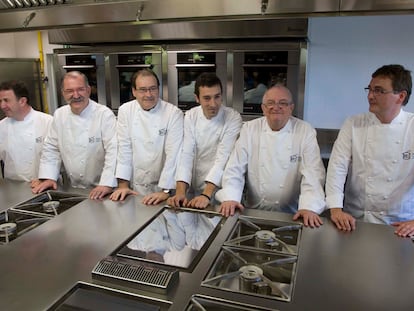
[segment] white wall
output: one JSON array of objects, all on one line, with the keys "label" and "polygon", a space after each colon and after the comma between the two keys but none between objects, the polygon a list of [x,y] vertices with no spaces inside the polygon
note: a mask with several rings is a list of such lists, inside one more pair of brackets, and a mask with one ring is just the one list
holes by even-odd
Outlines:
[{"label": "white wall", "polygon": [[[0,34],[0,58],[40,58],[39,50],[38,37],[38,31],[27,31],[29,32],[1,33]],[[46,54],[51,54],[55,48],[62,48],[62,45],[55,45],[49,44],[47,31],[41,31],[42,42],[43,48],[43,55],[45,62],[45,72],[47,72]]]},{"label": "white wall", "polygon": [[3,33],[5,34],[0,34],[0,43],[1,41],[0,48],[0,58],[14,58],[15,56],[15,38],[13,34],[11,33]]},{"label": "white wall", "polygon": [[[414,15],[388,16],[333,17],[310,18],[309,23],[309,35],[307,73],[305,91],[305,104],[304,118],[316,128],[340,128],[344,120],[348,116],[367,111],[368,105],[365,91],[362,89],[369,84],[373,72],[382,65],[394,63],[402,65],[408,69],[414,71],[414,36],[412,32],[414,28]],[[414,112],[414,100],[412,96],[405,110]]]}]

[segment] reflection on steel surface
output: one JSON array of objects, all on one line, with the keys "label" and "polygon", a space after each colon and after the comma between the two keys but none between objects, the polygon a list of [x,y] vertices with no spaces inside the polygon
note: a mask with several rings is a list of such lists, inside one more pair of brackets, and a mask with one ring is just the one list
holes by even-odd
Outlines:
[{"label": "reflection on steel surface", "polygon": [[166,208],[161,214],[150,223],[133,238],[118,252],[117,256],[136,260],[140,260],[189,269],[202,254],[208,243],[213,239],[223,217],[215,214],[190,210],[174,210]]}]

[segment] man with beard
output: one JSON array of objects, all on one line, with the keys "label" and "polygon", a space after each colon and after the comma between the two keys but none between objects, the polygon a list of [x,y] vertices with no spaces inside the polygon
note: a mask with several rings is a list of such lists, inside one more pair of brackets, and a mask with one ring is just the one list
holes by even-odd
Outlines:
[{"label": "man with beard", "polygon": [[62,80],[61,89],[62,95],[67,105],[61,107],[56,110],[50,130],[45,140],[39,167],[39,182],[32,184],[32,193],[39,193],[49,188],[56,189],[62,161],[71,186],[81,188],[93,188],[89,195],[91,199],[102,199],[105,195],[109,194],[116,185],[115,173],[117,149],[116,126],[115,116],[111,110],[105,106],[101,105],[90,99],[91,88],[85,75],[77,71],[72,71],[65,74]]},{"label": "man with beard", "polygon": [[376,70],[372,75],[369,85],[365,88],[369,105],[369,112],[350,117],[345,122],[341,129],[334,145],[328,168],[326,188],[326,198],[327,206],[330,210],[331,219],[340,230],[349,231],[356,229],[356,220],[374,223],[389,224],[395,226],[395,234],[402,237],[414,236],[414,114],[403,110],[403,106],[408,103],[412,88],[411,72],[400,65],[385,65]]}]

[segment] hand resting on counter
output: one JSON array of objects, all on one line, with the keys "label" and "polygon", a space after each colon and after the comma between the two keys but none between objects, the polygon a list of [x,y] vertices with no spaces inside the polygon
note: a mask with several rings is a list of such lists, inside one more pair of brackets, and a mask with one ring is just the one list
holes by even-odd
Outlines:
[{"label": "hand resting on counter", "polygon": [[220,210],[219,211],[222,215],[226,217],[234,215],[236,210],[239,209],[242,211],[244,210],[244,206],[240,203],[236,201],[223,201],[220,206]]},{"label": "hand resting on counter", "polygon": [[37,194],[49,189],[57,190],[57,182],[54,180],[48,179],[44,179],[46,180],[32,180],[31,185],[32,193]]},{"label": "hand resting on counter", "polygon": [[193,198],[189,201],[185,195],[181,195],[177,194],[167,199],[167,204],[175,208],[185,207],[192,208],[201,209],[205,209],[210,204],[210,200],[206,196],[202,195],[197,196]]},{"label": "hand resting on counter", "polygon": [[414,235],[414,220],[410,220],[412,221],[405,221],[397,222],[390,224],[395,227],[396,227],[396,230],[393,232],[397,235],[401,237],[413,237]]},{"label": "hand resting on counter", "polygon": [[312,211],[311,210],[301,209],[293,216],[293,220],[298,220],[299,218],[303,218],[303,224],[307,227],[315,228],[320,227],[323,223],[322,219],[319,216],[319,215]]},{"label": "hand resting on counter", "polygon": [[336,226],[339,230],[348,231],[350,231],[355,230],[356,226],[356,221],[354,217],[349,214],[342,211],[342,208],[331,208],[330,211],[331,219],[332,221]]},{"label": "hand resting on counter", "polygon": [[108,194],[112,192],[112,187],[99,185],[92,189],[89,195],[89,198],[92,199],[97,200],[101,200]]}]

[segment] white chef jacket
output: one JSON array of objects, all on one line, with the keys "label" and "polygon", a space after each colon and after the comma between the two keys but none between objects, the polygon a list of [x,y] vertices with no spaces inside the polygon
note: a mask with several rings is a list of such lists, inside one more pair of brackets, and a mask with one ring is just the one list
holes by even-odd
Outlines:
[{"label": "white chef jacket", "polygon": [[221,202],[231,200],[241,202],[246,178],[246,194],[244,205],[249,208],[294,213],[299,209],[308,209],[320,214],[325,208],[323,185],[325,178],[325,172],[316,138],[316,131],[307,123],[291,116],[285,127],[278,131],[272,131],[267,122],[266,118],[262,117],[245,123],[242,128],[240,136],[230,157],[223,176],[223,188],[216,193],[216,198]]},{"label": "white chef jacket", "polygon": [[207,119],[204,114],[201,106],[198,106],[186,112],[184,120],[184,139],[179,162],[177,169],[176,180],[185,182],[192,186],[190,191],[196,195],[200,194],[204,189],[206,181],[214,184],[219,187],[221,186],[221,181],[224,169],[235,142],[239,134],[242,123],[241,115],[233,109],[225,106],[221,106],[217,115],[211,119]]},{"label": "white chef jacket", "polygon": [[89,188],[97,185],[115,187],[116,185],[115,173],[117,149],[116,124],[116,119],[114,113],[107,107],[90,100],[89,103],[79,116],[71,112],[70,106],[66,105],[56,110],[49,133],[45,140],[44,147],[40,163],[39,174],[39,179],[48,179],[57,180],[59,174],[62,161],[72,187],[85,188]]},{"label": "white chef jacket", "polygon": [[23,181],[30,181],[37,178],[41,153],[43,142],[52,121],[52,116],[32,109],[30,111],[22,121],[18,121],[12,118],[7,117],[0,121],[0,159],[5,163],[4,172],[4,177],[8,179]]},{"label": "white chef jacket", "polygon": [[132,188],[136,191],[143,195],[158,191],[162,188],[167,189],[171,189],[175,188],[175,175],[178,156],[181,147],[183,136],[183,113],[175,106],[159,99],[155,107],[149,111],[145,111],[137,101],[133,100],[124,104],[119,108],[118,115],[118,124],[117,129],[119,145],[119,149],[116,173],[116,177],[125,180],[132,180]]},{"label": "white chef jacket", "polygon": [[414,114],[401,110],[398,116],[389,124],[382,124],[373,113],[369,112],[348,118],[341,129],[333,148],[329,162],[326,189],[326,199],[328,208],[343,207],[345,211],[350,213],[355,217],[368,222],[387,223],[414,219]]}]

